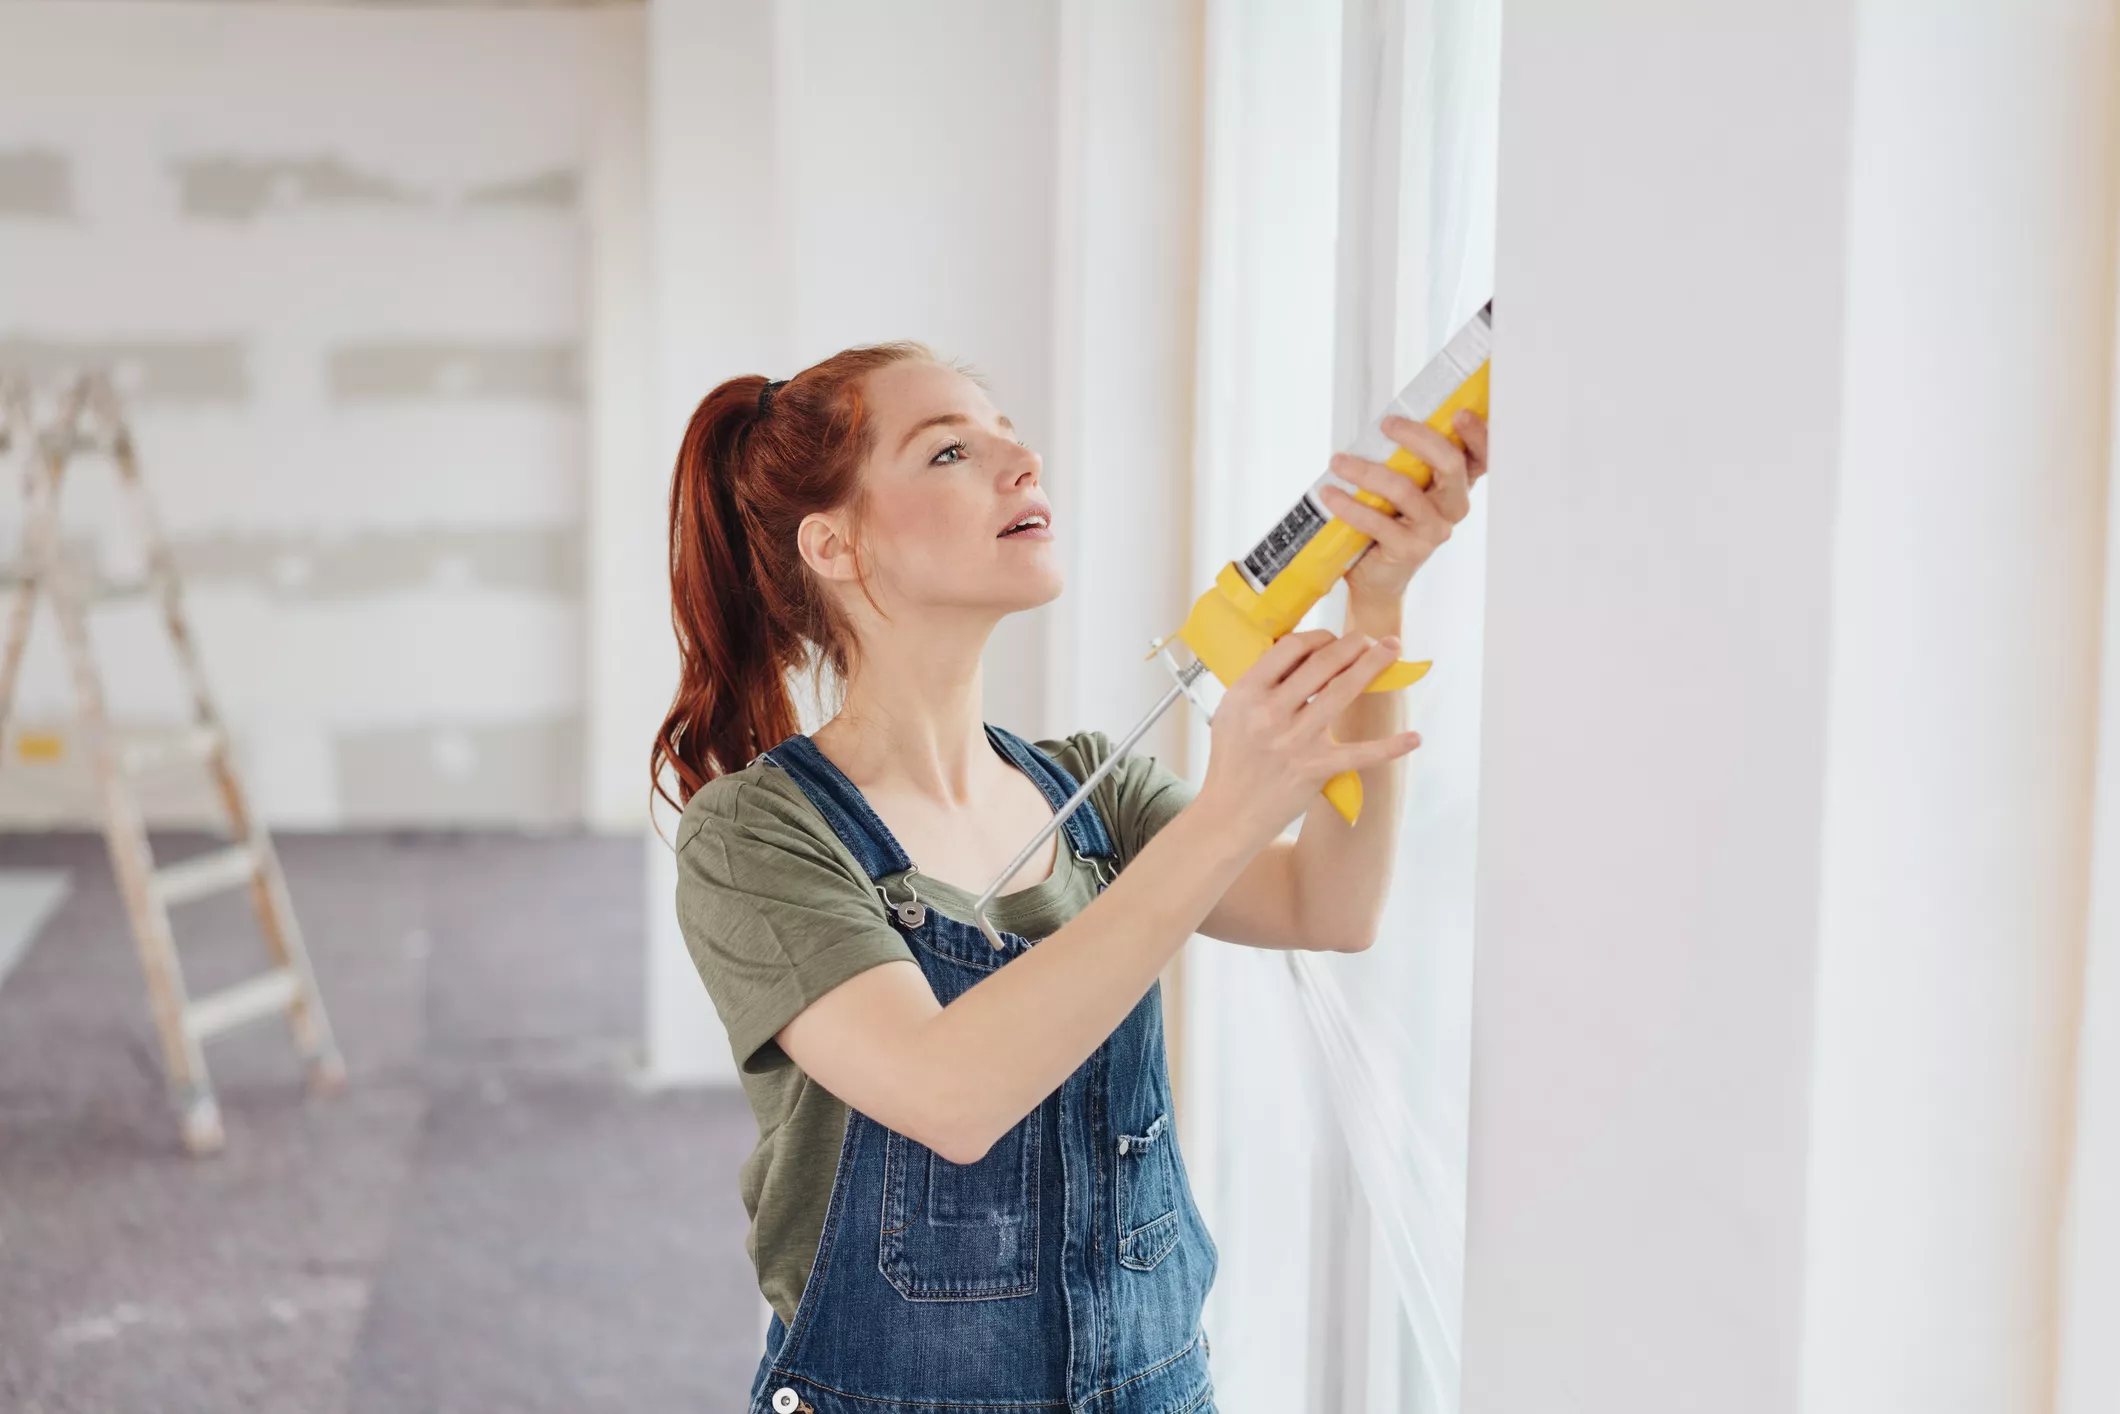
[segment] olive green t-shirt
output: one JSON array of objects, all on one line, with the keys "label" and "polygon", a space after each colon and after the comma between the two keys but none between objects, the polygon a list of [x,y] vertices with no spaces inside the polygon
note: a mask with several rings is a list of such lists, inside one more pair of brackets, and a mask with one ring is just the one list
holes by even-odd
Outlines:
[{"label": "olive green t-shirt", "polygon": [[[777,1044],[776,1033],[811,1003],[869,966],[914,956],[858,862],[791,777],[771,762],[756,761],[704,785],[687,803],[675,835],[679,877],[676,900],[682,934],[725,1028],[761,1137],[741,1170],[740,1187],[751,1224],[746,1244],[763,1293],[785,1323],[791,1324],[822,1233],[847,1115],[845,1104],[808,1078]],[[1193,786],[1148,755],[1130,755],[1094,790],[1091,799],[1113,839],[1121,867],[1193,797]],[[1033,939],[1049,936],[1091,901],[1097,890],[1093,868],[1075,855],[1063,830],[1049,878],[998,897],[988,913],[997,928]],[[1036,743],[1080,782],[1107,758],[1112,743],[1099,731]],[[922,874],[915,879],[919,895],[930,907],[970,925],[975,895]],[[904,897],[901,874],[884,879],[894,899]]]}]

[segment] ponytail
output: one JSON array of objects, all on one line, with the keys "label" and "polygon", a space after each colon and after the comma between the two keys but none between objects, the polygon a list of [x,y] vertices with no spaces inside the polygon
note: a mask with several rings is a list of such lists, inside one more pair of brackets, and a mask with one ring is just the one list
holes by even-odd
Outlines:
[{"label": "ponytail", "polygon": [[846,350],[780,383],[751,374],[721,383],[703,399],[689,421],[677,459],[670,490],[669,561],[672,618],[680,659],[679,687],[650,752],[652,790],[680,810],[704,783],[739,768],[799,729],[788,674],[809,661],[845,677],[853,644],[842,614],[812,575],[796,547],[796,532],[804,517],[857,503],[860,468],[874,438],[861,387],[867,373],[896,362],[934,357],[922,344],[903,342]]}]

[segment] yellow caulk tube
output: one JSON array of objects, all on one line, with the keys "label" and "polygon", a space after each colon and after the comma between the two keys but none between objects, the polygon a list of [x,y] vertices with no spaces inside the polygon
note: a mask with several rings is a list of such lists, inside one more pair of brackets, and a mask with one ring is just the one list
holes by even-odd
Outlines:
[{"label": "yellow caulk tube", "polygon": [[[1288,634],[1374,542],[1367,535],[1328,513],[1318,496],[1322,487],[1334,484],[1366,504],[1390,512],[1388,500],[1327,472],[1246,556],[1225,565],[1175,634],[1224,685],[1233,684],[1275,641]],[[1490,300],[1395,398],[1385,413],[1424,423],[1456,441],[1451,421],[1462,408],[1487,416],[1493,304]],[[1432,469],[1381,433],[1381,417],[1352,451],[1401,471],[1424,490],[1432,484]],[[1351,770],[1332,777],[1322,792],[1351,825],[1358,818],[1363,800],[1359,776]],[[1364,691],[1400,690],[1423,677],[1431,663],[1403,661],[1386,668]]]},{"label": "yellow caulk tube", "polygon": [[[1327,472],[1248,554],[1224,567],[1209,590],[1196,601],[1183,626],[1151,648],[1151,657],[1173,639],[1186,643],[1195,660],[1176,668],[1178,683],[1114,745],[1106,760],[1088,777],[973,904],[973,916],[995,950],[1004,949],[1003,939],[987,918],[987,909],[1005,886],[1164,713],[1207,671],[1229,686],[1277,640],[1288,634],[1374,542],[1368,536],[1330,515],[1317,497],[1323,485],[1337,485],[1369,506],[1390,511],[1387,500]],[[1423,422],[1458,442],[1450,422],[1461,408],[1487,416],[1492,317],[1491,299],[1393,400],[1384,413]],[[1432,483],[1433,470],[1382,433],[1380,417],[1350,450],[1402,472],[1424,490]],[[1322,793],[1351,825],[1358,819],[1363,799],[1359,776],[1350,770],[1328,780]],[[1364,691],[1386,691],[1404,688],[1424,676],[1431,663],[1402,661],[1383,670]]]}]

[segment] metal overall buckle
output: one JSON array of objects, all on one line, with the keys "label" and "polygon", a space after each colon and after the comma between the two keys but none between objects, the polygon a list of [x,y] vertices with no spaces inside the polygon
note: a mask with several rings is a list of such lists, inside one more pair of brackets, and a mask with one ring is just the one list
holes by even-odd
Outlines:
[{"label": "metal overall buckle", "polygon": [[886,885],[878,883],[875,887],[885,906],[901,925],[909,929],[917,928],[923,925],[927,916],[927,907],[919,898],[911,881],[917,869],[909,868],[903,877],[909,896],[903,900],[893,900],[888,893]]}]

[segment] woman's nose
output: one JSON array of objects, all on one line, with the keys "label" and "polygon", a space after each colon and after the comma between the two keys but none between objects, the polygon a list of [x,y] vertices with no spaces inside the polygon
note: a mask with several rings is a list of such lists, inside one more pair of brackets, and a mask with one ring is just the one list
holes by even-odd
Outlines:
[{"label": "woman's nose", "polygon": [[1042,457],[1034,450],[1019,444],[1017,448],[1017,456],[1011,465],[1010,475],[1011,483],[1017,485],[1037,485],[1042,474]]}]

